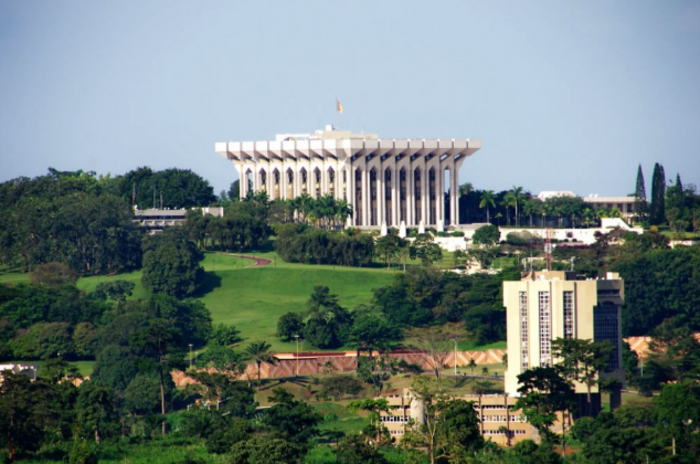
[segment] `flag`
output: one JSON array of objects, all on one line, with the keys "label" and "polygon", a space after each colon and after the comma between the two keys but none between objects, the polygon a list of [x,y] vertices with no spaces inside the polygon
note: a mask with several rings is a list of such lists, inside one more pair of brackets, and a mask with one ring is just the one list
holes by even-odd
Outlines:
[{"label": "flag", "polygon": [[339,113],[343,113],[343,107],[341,103],[337,100],[336,99],[337,106],[337,110]]}]

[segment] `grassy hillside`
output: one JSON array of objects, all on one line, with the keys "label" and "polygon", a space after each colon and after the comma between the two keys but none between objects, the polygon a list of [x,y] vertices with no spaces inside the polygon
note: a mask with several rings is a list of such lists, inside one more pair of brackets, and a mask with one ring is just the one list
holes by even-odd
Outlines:
[{"label": "grassy hillside", "polygon": [[[197,297],[210,309],[214,323],[223,323],[237,326],[244,338],[244,345],[253,340],[263,339],[271,343],[274,351],[292,351],[296,349],[295,343],[283,343],[274,337],[278,316],[290,311],[303,311],[314,286],[319,285],[329,286],[331,292],[339,295],[341,306],[352,309],[359,304],[369,302],[373,289],[388,284],[391,280],[396,269],[388,270],[384,267],[370,268],[351,268],[336,266],[322,266],[284,263],[272,252],[253,255],[273,260],[271,264],[263,267],[253,267],[253,261],[232,255],[207,253],[202,263],[205,270],[203,294]],[[130,273],[107,276],[99,276],[80,278],[77,283],[78,288],[91,293],[101,281],[127,280],[135,284],[133,298],[148,298],[150,294],[141,284],[141,270]],[[3,268],[0,272],[0,282],[28,282],[28,275]]]},{"label": "grassy hillside", "polygon": [[293,343],[284,343],[275,339],[277,319],[283,314],[290,311],[298,312],[306,309],[306,302],[316,285],[328,286],[331,292],[339,295],[341,306],[351,309],[362,303],[368,303],[371,298],[373,289],[388,284],[393,277],[393,272],[382,268],[350,268],[335,266],[318,266],[282,263],[274,254],[266,254],[261,256],[274,260],[272,264],[262,267],[253,268],[249,266],[250,261],[245,260],[246,268],[230,256],[208,255],[204,263],[207,273],[206,282],[207,292],[200,298],[211,312],[214,322],[235,325],[246,340],[264,339],[271,343],[275,351],[293,351],[297,346]]}]

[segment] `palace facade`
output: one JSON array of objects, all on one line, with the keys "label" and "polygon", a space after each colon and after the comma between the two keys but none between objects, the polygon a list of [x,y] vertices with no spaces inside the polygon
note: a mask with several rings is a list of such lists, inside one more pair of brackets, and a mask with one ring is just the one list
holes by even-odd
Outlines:
[{"label": "palace facade", "polygon": [[362,227],[399,227],[402,223],[407,227],[423,225],[441,228],[446,225],[458,223],[459,170],[464,160],[481,148],[481,141],[466,139],[379,139],[376,134],[355,134],[328,126],[311,134],[278,134],[274,141],[215,143],[215,151],[235,165],[240,177],[240,197],[245,198],[249,191],[266,191],[269,199],[292,199],[305,194],[315,198],[330,195],[339,200],[346,200],[353,213],[347,224]]}]

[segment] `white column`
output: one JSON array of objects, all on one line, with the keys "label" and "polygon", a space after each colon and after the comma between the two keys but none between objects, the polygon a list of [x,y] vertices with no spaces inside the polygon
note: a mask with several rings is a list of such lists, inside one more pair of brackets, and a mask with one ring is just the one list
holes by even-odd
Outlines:
[{"label": "white column", "polygon": [[440,163],[437,164],[435,188],[436,188],[436,224],[440,224],[441,220],[444,227],[444,172]]},{"label": "white column", "polygon": [[392,207],[391,216],[392,220],[391,223],[393,227],[397,227],[400,225],[398,219],[398,202],[397,200],[399,196],[398,193],[398,175],[396,163],[394,162],[391,168],[391,203]]},{"label": "white column", "polygon": [[413,226],[415,222],[415,209],[414,180],[414,176],[413,167],[410,163],[406,167],[406,226]]},{"label": "white column", "polygon": [[424,160],[422,164],[421,177],[421,218],[426,228],[429,224],[428,219],[428,205],[430,201],[430,196],[428,190],[428,177],[427,166]]},{"label": "white column", "polygon": [[385,201],[384,197],[385,179],[385,175],[384,170],[380,164],[379,169],[377,174],[377,178],[376,187],[377,191],[376,208],[377,226],[381,226],[382,223],[385,219]]}]

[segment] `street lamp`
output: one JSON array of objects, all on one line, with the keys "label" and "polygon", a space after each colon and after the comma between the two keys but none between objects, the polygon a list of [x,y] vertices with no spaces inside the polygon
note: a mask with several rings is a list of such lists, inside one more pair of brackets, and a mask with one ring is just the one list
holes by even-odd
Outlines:
[{"label": "street lamp", "polygon": [[457,343],[456,339],[452,339],[452,341],[454,344],[454,371],[455,377],[457,374]]},{"label": "street lamp", "polygon": [[192,367],[192,361],[193,363],[192,352],[193,344],[191,343],[188,344],[189,348],[189,364],[190,370]]},{"label": "street lamp", "polygon": [[294,336],[296,340],[296,375],[298,378],[299,374],[299,337],[301,337],[297,334],[294,335]]}]

